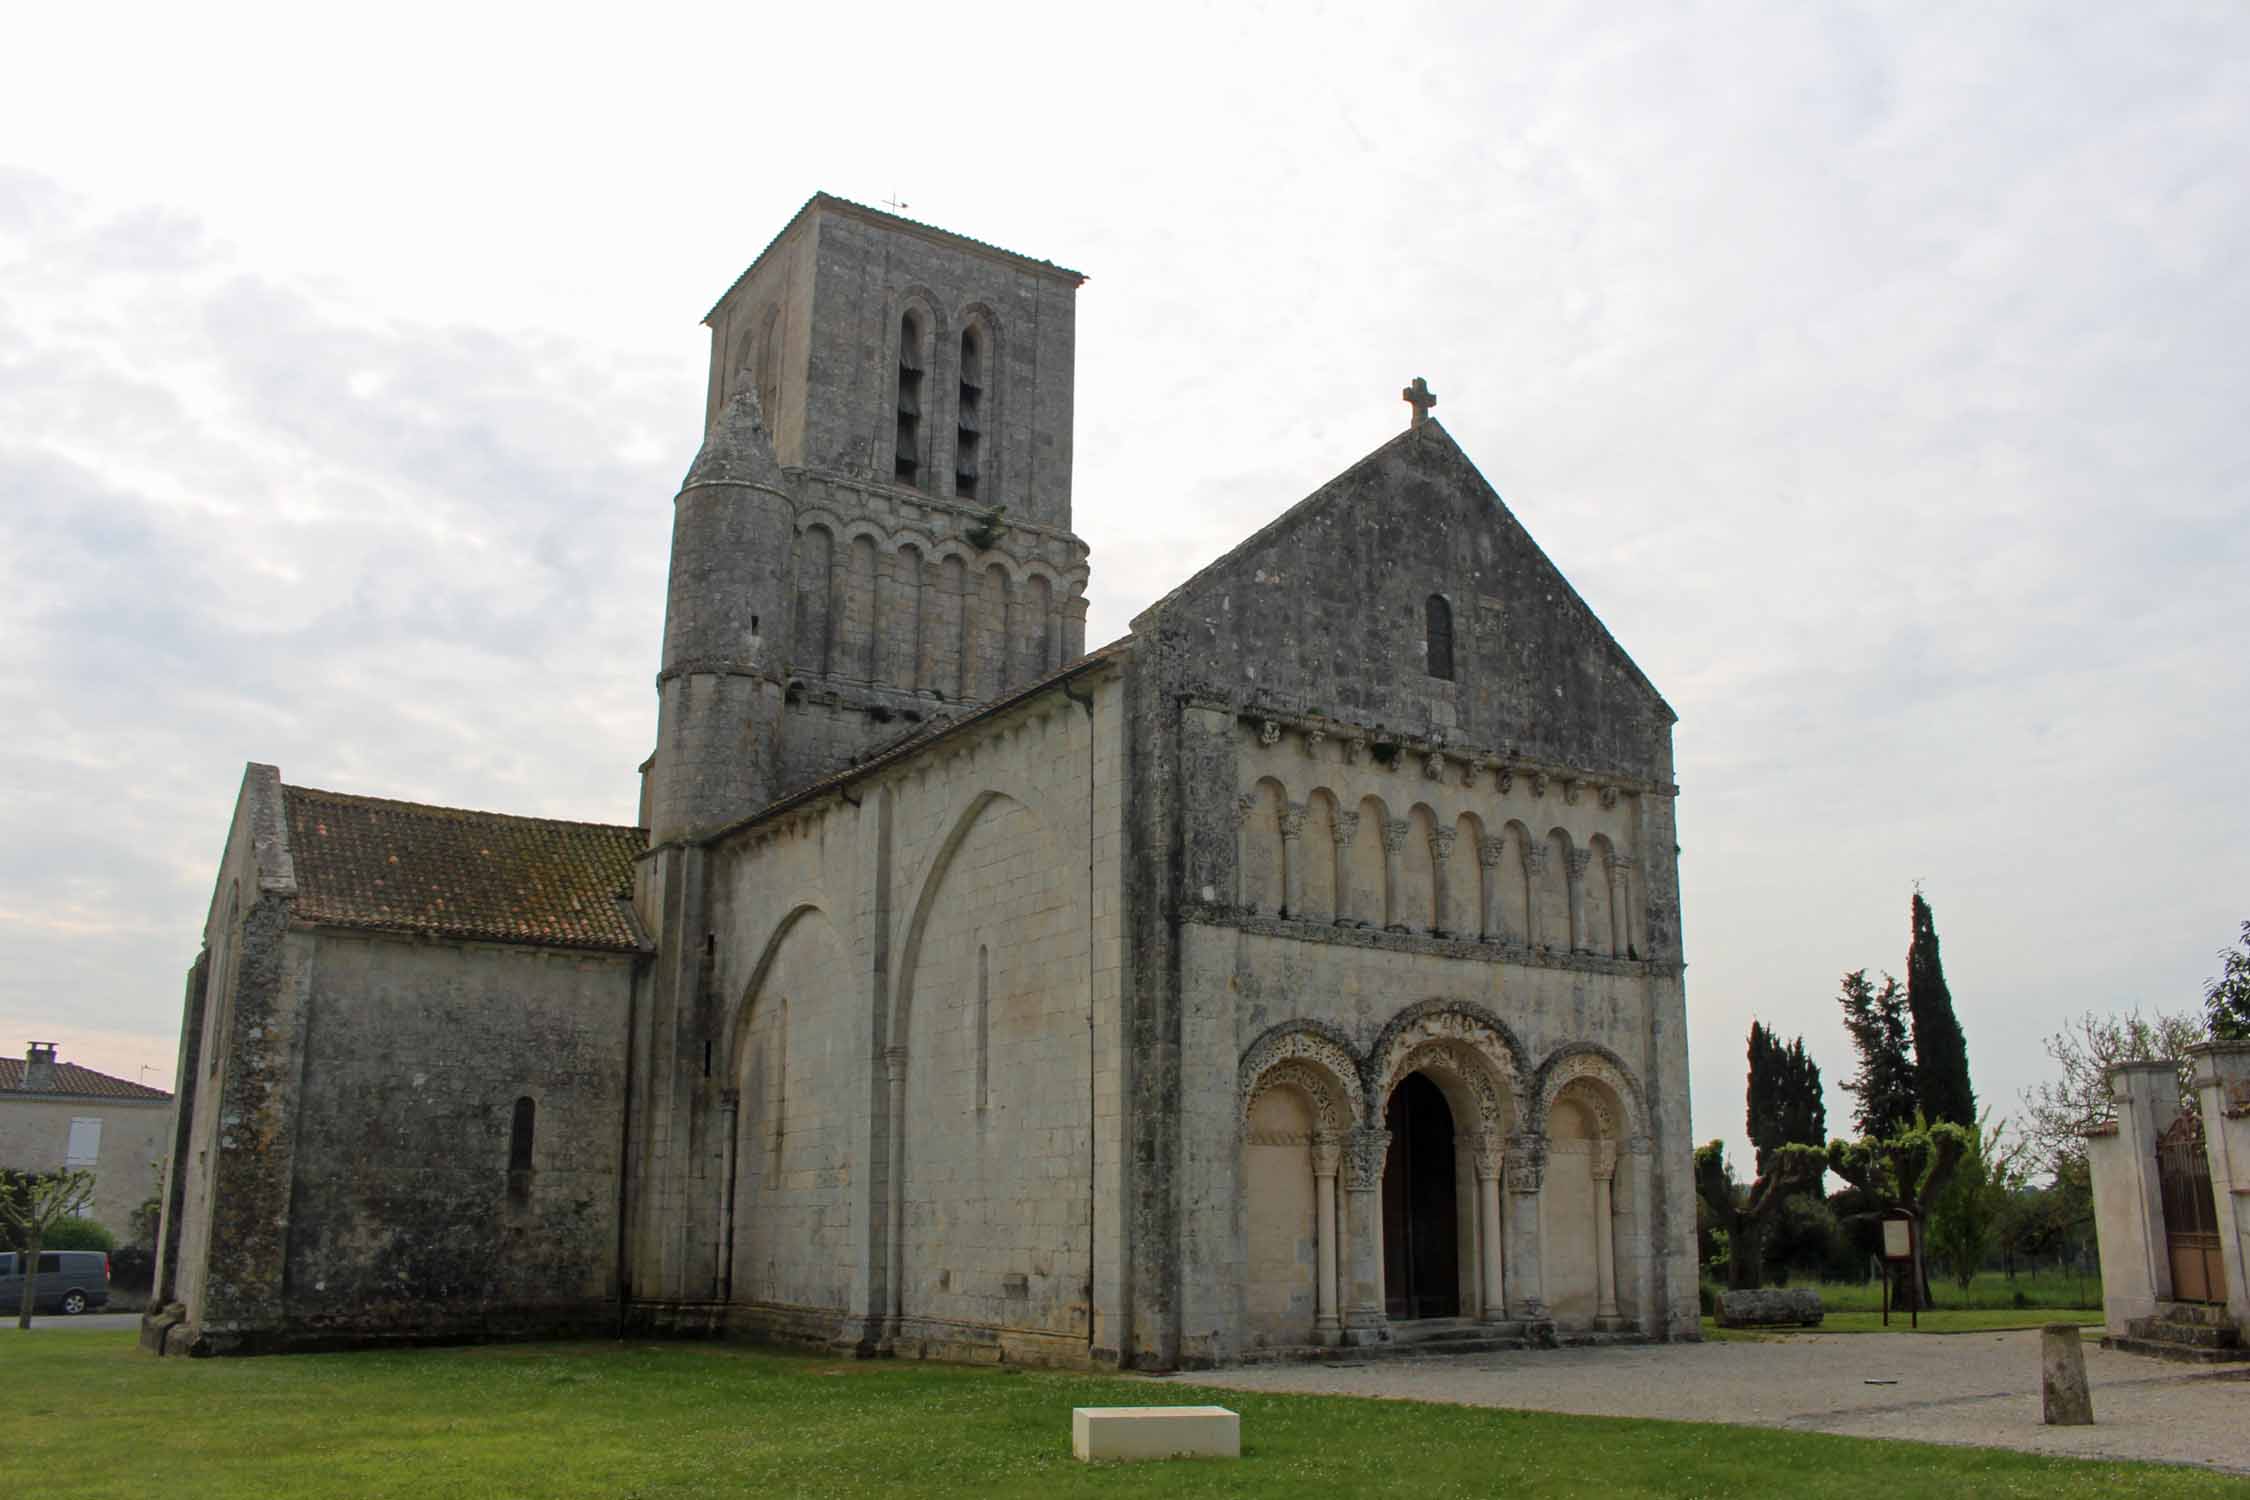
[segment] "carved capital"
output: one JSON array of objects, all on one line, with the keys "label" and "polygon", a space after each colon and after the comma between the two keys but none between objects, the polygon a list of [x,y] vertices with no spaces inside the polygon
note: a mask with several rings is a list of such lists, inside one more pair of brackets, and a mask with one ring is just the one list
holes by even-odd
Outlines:
[{"label": "carved capital", "polygon": [[1407,819],[1386,820],[1383,825],[1383,840],[1385,849],[1390,852],[1398,852],[1404,848],[1411,826]]},{"label": "carved capital", "polygon": [[1623,878],[1634,868],[1634,861],[1631,856],[1618,853],[1614,850],[1607,850],[1605,854],[1605,868],[1608,874],[1613,880]]},{"label": "carved capital", "polygon": [[1569,850],[1569,864],[1570,874],[1573,881],[1582,880],[1590,867],[1592,856],[1592,850],[1582,847]]},{"label": "carved capital", "polygon": [[1497,866],[1502,861],[1505,845],[1504,836],[1488,836],[1480,839],[1477,845],[1477,854],[1480,865],[1489,868]]},{"label": "carved capital", "polygon": [[1337,1133],[1328,1131],[1315,1131],[1311,1139],[1311,1149],[1313,1168],[1316,1177],[1335,1177],[1339,1173],[1342,1157],[1343,1140]]},{"label": "carved capital", "polygon": [[1527,875],[1534,879],[1543,876],[1552,850],[1546,844],[1526,841],[1522,849],[1522,855]]},{"label": "carved capital", "polygon": [[1387,1129],[1372,1127],[1357,1127],[1350,1132],[1348,1157],[1345,1163],[1346,1188],[1355,1191],[1371,1191],[1380,1189],[1391,1136]]},{"label": "carved capital", "polygon": [[903,1086],[906,1080],[908,1061],[907,1049],[899,1046],[893,1046],[885,1049],[883,1056],[888,1080],[891,1084]]},{"label": "carved capital", "polygon": [[1423,758],[1423,773],[1426,779],[1433,781],[1442,781],[1445,772],[1446,758],[1442,753],[1430,752]]},{"label": "carved capital", "polygon": [[1280,829],[1282,838],[1286,840],[1295,840],[1301,836],[1308,810],[1304,803],[1286,803],[1280,817]]},{"label": "carved capital", "polygon": [[1238,795],[1233,804],[1232,821],[1235,828],[1239,830],[1244,826],[1257,805],[1258,799],[1256,793],[1246,792]]},{"label": "carved capital", "polygon": [[1618,1147],[1615,1141],[1606,1140],[1598,1143],[1593,1159],[1593,1175],[1596,1180],[1607,1181],[1614,1179],[1618,1158]]},{"label": "carved capital", "polygon": [[1336,814],[1332,830],[1333,841],[1339,845],[1349,845],[1356,840],[1362,814],[1355,811],[1341,811]]},{"label": "carved capital", "polygon": [[1258,734],[1260,745],[1269,748],[1277,744],[1281,735],[1281,727],[1277,721],[1267,719],[1261,723]]},{"label": "carved capital", "polygon": [[1429,836],[1429,845],[1433,858],[1439,861],[1448,860],[1452,854],[1458,835],[1457,829],[1435,829]]},{"label": "carved capital", "polygon": [[1501,1175],[1505,1158],[1502,1136],[1495,1132],[1487,1130],[1477,1132],[1472,1145],[1472,1152],[1475,1175],[1479,1181],[1493,1180]]},{"label": "carved capital", "polygon": [[1546,1141],[1539,1136],[1520,1135],[1509,1138],[1506,1150],[1506,1178],[1509,1191],[1519,1193],[1536,1193],[1540,1190],[1546,1158]]}]

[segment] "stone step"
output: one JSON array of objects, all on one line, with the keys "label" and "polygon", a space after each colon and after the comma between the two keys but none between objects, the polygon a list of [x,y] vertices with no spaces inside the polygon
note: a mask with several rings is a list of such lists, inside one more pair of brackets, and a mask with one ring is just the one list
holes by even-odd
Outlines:
[{"label": "stone step", "polygon": [[2157,1304],[2156,1320],[2177,1323],[2191,1323],[2217,1327],[2233,1327],[2233,1321],[2226,1307],[2218,1304],[2179,1302],[2166,1302]]},{"label": "stone step", "polygon": [[2198,1346],[2130,1336],[2102,1338],[2101,1345],[2104,1349],[2153,1357],[2176,1362],[2202,1364],[2222,1364],[2250,1361],[2250,1351],[2237,1347]]},{"label": "stone step", "polygon": [[2214,1327],[2206,1324],[2155,1321],[2140,1335],[2152,1341],[2167,1342],[2198,1347],[2233,1348],[2239,1344],[2238,1332],[2232,1327]]}]

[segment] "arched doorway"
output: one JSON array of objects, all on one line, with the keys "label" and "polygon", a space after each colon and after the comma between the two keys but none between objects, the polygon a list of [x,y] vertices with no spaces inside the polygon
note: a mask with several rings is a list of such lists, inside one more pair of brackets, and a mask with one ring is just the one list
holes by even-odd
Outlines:
[{"label": "arched doorway", "polygon": [[1417,1071],[1404,1076],[1386,1104],[1385,1124],[1391,1135],[1383,1181],[1383,1216],[1386,1312],[1392,1320],[1459,1316],[1460,1302],[1455,1132],[1451,1108],[1444,1094],[1428,1077]]}]

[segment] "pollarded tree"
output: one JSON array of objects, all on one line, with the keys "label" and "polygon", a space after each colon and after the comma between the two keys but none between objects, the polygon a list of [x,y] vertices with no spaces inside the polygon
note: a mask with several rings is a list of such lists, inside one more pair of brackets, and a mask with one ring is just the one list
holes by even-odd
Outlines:
[{"label": "pollarded tree", "polygon": [[2238,945],[2220,951],[2223,968],[2220,976],[2210,981],[2204,991],[2210,1035],[2219,1040],[2250,1040],[2250,919],[2242,924]]},{"label": "pollarded tree", "polygon": [[1963,1035],[1944,976],[1931,908],[1918,891],[1911,898],[1912,935],[1908,960],[1908,1010],[1911,1018],[1918,1105],[1928,1119],[1974,1127],[1977,1115]]},{"label": "pollarded tree", "polygon": [[1975,1129],[1944,1121],[1932,1122],[1918,1116],[1907,1125],[1881,1137],[1869,1136],[1856,1141],[1835,1140],[1829,1144],[1825,1165],[1883,1211],[1901,1211],[1917,1222],[1915,1275],[1898,1279],[1912,1288],[1917,1306],[1926,1305],[1927,1274],[1919,1255],[1925,1235],[1919,1231],[1962,1160],[1977,1149],[1979,1142]]},{"label": "pollarded tree", "polygon": [[1913,1118],[1918,1106],[1916,1067],[1909,1050],[1906,996],[1895,978],[1885,973],[1880,990],[1874,988],[1863,968],[1844,975],[1840,999],[1846,1029],[1858,1057],[1858,1070],[1843,1087],[1858,1099],[1854,1124],[1863,1137],[1888,1135]]},{"label": "pollarded tree", "polygon": [[22,1292],[18,1315],[19,1330],[30,1328],[37,1284],[36,1266],[47,1229],[76,1214],[90,1200],[96,1178],[89,1170],[64,1170],[50,1173],[0,1173],[0,1221],[4,1221],[21,1248]]},{"label": "pollarded tree", "polygon": [[1825,1101],[1820,1069],[1808,1055],[1801,1037],[1784,1047],[1774,1033],[1754,1021],[1748,1042],[1747,1133],[1756,1151],[1757,1169],[1762,1176],[1768,1169],[1771,1152],[1788,1143],[1822,1146],[1826,1139]]},{"label": "pollarded tree", "polygon": [[1771,1152],[1766,1169],[1747,1188],[1737,1182],[1726,1159],[1723,1141],[1715,1140],[1697,1149],[1693,1158],[1697,1193],[1712,1226],[1729,1236],[1729,1289],[1755,1288],[1763,1283],[1763,1252],[1766,1235],[1791,1196],[1817,1183],[1827,1159],[1820,1147],[1801,1144],[1782,1145]]},{"label": "pollarded tree", "polygon": [[2109,1016],[2088,1011],[2043,1042],[2058,1075],[2023,1093],[2018,1132],[2039,1168],[2053,1174],[2058,1187],[2076,1199],[2073,1219],[2091,1214],[2085,1146],[2086,1132],[2114,1118],[2114,1105],[2106,1079],[2108,1068],[2126,1062],[2171,1061],[2177,1069],[2182,1111],[2195,1110],[2186,1048],[2207,1038],[2204,1022],[2190,1012],[2145,1014],[2138,1009]]}]

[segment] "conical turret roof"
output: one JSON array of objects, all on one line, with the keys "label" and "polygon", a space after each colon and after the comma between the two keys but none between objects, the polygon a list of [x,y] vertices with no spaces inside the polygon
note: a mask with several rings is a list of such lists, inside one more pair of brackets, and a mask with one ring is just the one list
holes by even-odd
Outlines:
[{"label": "conical turret roof", "polygon": [[786,485],[754,387],[745,386],[722,406],[682,484],[682,490],[705,484],[749,484],[781,489]]}]

